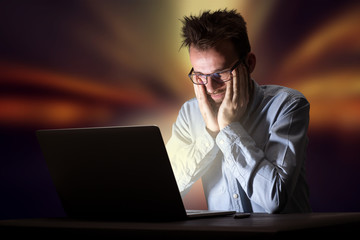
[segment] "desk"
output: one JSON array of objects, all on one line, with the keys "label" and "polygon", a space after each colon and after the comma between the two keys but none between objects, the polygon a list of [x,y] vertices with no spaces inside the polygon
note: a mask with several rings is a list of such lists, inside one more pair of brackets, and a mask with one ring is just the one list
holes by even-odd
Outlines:
[{"label": "desk", "polygon": [[86,221],[63,219],[27,219],[5,220],[0,221],[0,233],[15,236],[21,235],[29,238],[33,235],[34,237],[45,236],[53,237],[76,236],[106,237],[106,236],[129,237],[146,237],[152,239],[215,239],[220,240],[237,237],[243,239],[249,238],[250,239],[290,239],[294,237],[301,237],[314,236],[313,234],[321,233],[320,237],[334,237],[337,235],[342,237],[353,234],[358,235],[360,224],[360,213],[320,213],[298,214],[266,214],[254,213],[249,218],[239,219],[235,219],[231,216],[195,219],[185,221],[167,222],[154,222],[150,223],[140,222],[110,222]]}]

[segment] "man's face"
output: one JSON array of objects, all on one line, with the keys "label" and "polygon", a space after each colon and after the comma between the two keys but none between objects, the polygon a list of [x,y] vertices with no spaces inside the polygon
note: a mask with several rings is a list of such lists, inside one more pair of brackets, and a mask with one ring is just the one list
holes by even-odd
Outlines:
[{"label": "man's face", "polygon": [[[195,47],[191,46],[189,50],[191,65],[192,63],[194,73],[206,74],[210,74],[224,70],[230,69],[234,63],[238,60],[233,44],[229,41],[224,41],[219,44],[216,47],[204,50],[200,50]],[[205,86],[208,96],[210,103],[214,106],[219,107],[223,100],[225,96],[226,88],[226,83],[220,83],[215,81],[208,77],[208,82]]]}]

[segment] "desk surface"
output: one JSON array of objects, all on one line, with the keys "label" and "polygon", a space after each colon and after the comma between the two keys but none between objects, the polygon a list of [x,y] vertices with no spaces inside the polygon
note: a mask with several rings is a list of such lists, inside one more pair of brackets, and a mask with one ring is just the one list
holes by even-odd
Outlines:
[{"label": "desk surface", "polygon": [[249,218],[235,219],[231,216],[206,218],[172,222],[144,222],[86,221],[63,219],[27,219],[5,220],[0,221],[0,232],[5,232],[12,235],[26,234],[27,237],[33,234],[37,236],[41,235],[58,236],[78,235],[85,236],[114,236],[153,237],[166,239],[170,237],[183,237],[197,239],[205,238],[208,239],[224,239],[236,236],[256,238],[275,238],[291,236],[309,236],[314,233],[319,233],[334,237],[334,234],[350,234],[357,232],[360,226],[360,213],[320,213],[298,214],[267,214],[253,213]]}]

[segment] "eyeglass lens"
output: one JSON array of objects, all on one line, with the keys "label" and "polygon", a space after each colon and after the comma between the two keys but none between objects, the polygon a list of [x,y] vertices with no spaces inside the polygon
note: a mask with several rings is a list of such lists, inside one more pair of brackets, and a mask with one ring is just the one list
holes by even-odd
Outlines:
[{"label": "eyeglass lens", "polygon": [[196,73],[191,76],[194,83],[201,84],[206,84],[207,82],[207,77],[209,77],[213,80],[219,82],[223,82],[227,81],[231,79],[231,70],[228,71],[219,73],[215,73],[208,75],[196,74]]}]

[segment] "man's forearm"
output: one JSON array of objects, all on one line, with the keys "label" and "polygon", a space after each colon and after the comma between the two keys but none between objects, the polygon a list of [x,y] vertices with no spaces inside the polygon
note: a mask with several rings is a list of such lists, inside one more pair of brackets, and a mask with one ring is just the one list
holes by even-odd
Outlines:
[{"label": "man's forearm", "polygon": [[219,150],[212,136],[204,130],[204,134],[193,141],[189,143],[186,143],[176,136],[172,136],[167,145],[167,149],[170,160],[178,185],[180,191],[184,196],[191,187],[207,170],[216,156]]}]

